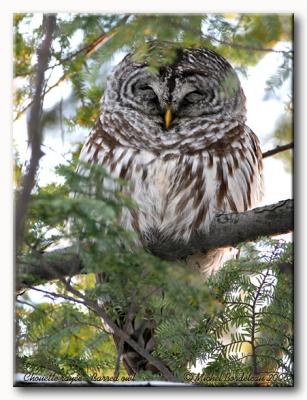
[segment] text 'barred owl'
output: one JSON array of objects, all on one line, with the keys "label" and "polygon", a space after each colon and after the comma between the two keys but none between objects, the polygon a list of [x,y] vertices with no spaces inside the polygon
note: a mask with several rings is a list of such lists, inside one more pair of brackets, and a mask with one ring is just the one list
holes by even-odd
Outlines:
[{"label": "text 'barred owl'", "polygon": [[[178,50],[175,62],[162,68],[155,74],[148,71],[147,65],[134,62],[131,55],[126,56],[109,78],[102,102],[101,114],[81,152],[81,160],[102,164],[113,176],[130,180],[132,184],[129,193],[137,205],[137,210],[123,210],[122,221],[124,226],[137,232],[144,246],[150,247],[151,242],[169,239],[187,241],[192,234],[198,231],[209,231],[211,222],[216,214],[222,212],[242,212],[253,207],[262,199],[262,158],[257,137],[245,124],[246,118],[245,97],[238,78],[233,68],[223,57],[208,49],[186,49]],[[190,257],[191,264],[197,265],[205,277],[221,265],[231,255],[231,248],[213,250],[205,255],[200,254]]]}]

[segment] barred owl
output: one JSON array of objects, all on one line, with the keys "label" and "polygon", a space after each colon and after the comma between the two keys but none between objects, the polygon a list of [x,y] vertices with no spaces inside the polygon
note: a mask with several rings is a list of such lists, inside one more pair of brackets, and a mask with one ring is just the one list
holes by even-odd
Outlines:
[{"label": "barred owl", "polygon": [[[146,63],[134,63],[132,55],[126,56],[109,77],[102,101],[101,115],[91,132],[81,152],[81,160],[102,164],[113,176],[129,180],[132,184],[130,194],[138,206],[136,210],[123,209],[122,222],[124,226],[137,232],[140,242],[147,248],[155,242],[168,239],[188,241],[191,235],[198,231],[209,231],[212,220],[217,212],[241,212],[253,207],[260,201],[262,193],[261,174],[262,166],[261,153],[257,137],[245,123],[246,117],[245,96],[235,71],[223,57],[208,49],[186,49],[177,51],[177,57],[173,64],[161,68],[157,74],[149,73]],[[196,254],[189,257],[188,264],[199,269],[204,278],[213,272],[226,260],[232,256],[232,248],[215,249],[206,254]]]},{"label": "barred owl", "polygon": [[[203,49],[177,50],[177,57],[172,64],[160,68],[159,73],[149,73],[146,62],[136,63],[131,55],[126,56],[109,77],[102,101],[101,113],[81,152],[81,160],[103,165],[110,174],[130,181],[131,185],[127,186],[130,195],[138,206],[134,210],[124,209],[122,213],[122,225],[137,232],[140,244],[147,248],[157,250],[156,246],[165,241],[188,241],[191,236],[200,231],[209,232],[211,223],[218,212],[241,212],[253,207],[260,201],[262,193],[262,158],[257,137],[245,124],[246,118],[245,97],[236,73],[225,59],[211,50]],[[139,321],[137,315],[127,318],[123,315],[120,324],[139,345],[150,353],[154,348],[155,342],[154,338],[155,322],[149,317]],[[225,261],[233,256],[234,250],[228,247],[191,255],[186,262],[191,268],[199,270],[204,279],[217,270]],[[156,371],[155,367],[125,342],[122,353],[123,363],[129,375],[145,370]],[[114,342],[119,349],[121,339],[113,333]],[[107,180],[103,185],[110,185],[114,181]]]}]

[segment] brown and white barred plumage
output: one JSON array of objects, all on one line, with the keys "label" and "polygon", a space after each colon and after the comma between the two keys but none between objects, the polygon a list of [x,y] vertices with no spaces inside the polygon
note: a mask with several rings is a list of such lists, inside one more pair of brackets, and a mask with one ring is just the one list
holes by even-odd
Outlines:
[{"label": "brown and white barred plumage", "polygon": [[[149,74],[145,64],[136,64],[129,55],[117,66],[109,79],[102,103],[101,115],[84,146],[81,155],[82,160],[102,164],[113,176],[124,178],[132,182],[131,196],[138,205],[138,211],[123,210],[122,222],[125,227],[137,231],[142,242],[145,246],[158,235],[165,238],[188,240],[191,234],[199,230],[209,231],[210,224],[216,213],[222,211],[241,212],[253,207],[261,200],[262,184],[261,174],[262,166],[261,153],[257,137],[245,124],[246,117],[245,97],[236,74],[228,62],[214,52],[206,49],[180,50],[174,64],[160,69],[159,74]],[[205,256],[200,254],[190,258],[190,264],[199,266],[204,277],[217,269],[232,253],[229,248],[214,250]],[[167,108],[171,109],[174,119],[169,129],[165,129],[163,116]]]},{"label": "brown and white barred plumage", "polygon": [[[150,248],[152,243],[158,240],[186,240],[197,231],[209,231],[211,222],[218,211],[241,212],[253,207],[260,201],[262,193],[261,171],[262,167],[261,153],[257,137],[245,124],[246,117],[245,97],[236,74],[228,62],[222,57],[207,49],[178,50],[176,62],[171,65],[160,69],[159,74],[150,74],[146,69],[146,64],[134,63],[130,54],[117,66],[109,79],[102,101],[101,115],[89,136],[81,153],[82,160],[103,165],[113,176],[130,180],[129,193],[138,205],[138,210],[123,209],[122,222],[126,228],[135,230],[139,235],[140,243]],[[189,266],[200,271],[204,279],[234,255],[234,250],[228,247],[191,255],[187,261]],[[134,316],[127,322],[124,317],[123,325],[126,329],[129,321],[129,335],[150,353],[154,347],[154,322],[149,319],[138,321]],[[134,374],[142,369],[155,371],[155,367],[126,343],[123,350],[123,361],[128,374]],[[172,124],[166,117],[167,110],[173,114]],[[115,343],[118,347],[119,338],[113,333]],[[113,185],[109,180],[105,180],[103,185]]]}]

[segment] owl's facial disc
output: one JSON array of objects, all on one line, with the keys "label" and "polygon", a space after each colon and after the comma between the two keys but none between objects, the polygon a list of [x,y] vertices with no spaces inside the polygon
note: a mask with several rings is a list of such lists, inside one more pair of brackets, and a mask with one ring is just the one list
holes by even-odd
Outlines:
[{"label": "owl's facial disc", "polygon": [[171,77],[166,78],[160,75],[154,75],[147,73],[145,68],[142,70],[138,69],[137,79],[132,76],[129,85],[124,85],[122,91],[125,104],[130,108],[136,109],[141,113],[153,117],[159,117],[160,121],[164,128],[169,129],[173,120],[179,117],[186,117],[200,114],[198,104],[205,101],[209,101],[213,97],[209,91],[205,92],[197,83],[183,80],[177,77],[175,80]]},{"label": "owl's facial disc", "polygon": [[145,69],[139,69],[136,77],[131,79],[129,89],[125,91],[125,99],[128,106],[149,117],[156,117],[157,123],[168,130],[173,124],[179,122],[180,118],[190,118],[209,115],[219,112],[222,107],[220,100],[220,94],[218,88],[219,83],[212,77],[194,73],[190,71],[187,77],[176,74],[176,78],[172,74],[164,75],[159,74],[155,75],[150,74]]},{"label": "owl's facial disc", "polygon": [[147,65],[134,63],[129,57],[118,66],[107,94],[109,108],[114,107],[120,110],[124,109],[128,112],[133,109],[133,119],[138,118],[142,123],[146,121],[159,130],[177,131],[196,118],[214,119],[219,120],[223,118],[237,118],[245,121],[245,98],[235,71],[226,60],[209,50],[187,50],[174,64],[161,68],[157,74],[153,74],[148,71]]}]

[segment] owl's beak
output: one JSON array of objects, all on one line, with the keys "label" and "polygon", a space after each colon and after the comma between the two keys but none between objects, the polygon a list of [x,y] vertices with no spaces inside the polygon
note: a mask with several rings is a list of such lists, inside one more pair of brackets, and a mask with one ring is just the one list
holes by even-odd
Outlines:
[{"label": "owl's beak", "polygon": [[168,106],[167,108],[164,115],[165,128],[168,129],[169,129],[170,125],[171,125],[172,117],[171,109]]}]

